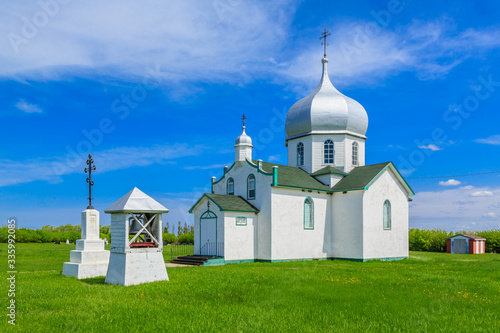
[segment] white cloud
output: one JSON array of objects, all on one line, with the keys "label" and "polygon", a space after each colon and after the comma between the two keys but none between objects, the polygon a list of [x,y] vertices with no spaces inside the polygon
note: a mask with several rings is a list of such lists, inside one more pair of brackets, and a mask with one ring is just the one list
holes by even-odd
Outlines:
[{"label": "white cloud", "polygon": [[[471,196],[471,193],[480,192],[496,193],[500,188],[480,188],[476,190],[465,190],[462,188],[453,188],[436,191],[417,192],[410,206],[410,226],[422,228],[440,228],[448,230],[457,230],[471,228],[479,229],[498,228],[498,222],[491,219],[483,218],[483,212],[496,212],[496,208],[491,206],[498,202],[498,198],[494,196],[487,196],[481,197],[475,196]],[[477,225],[471,225],[474,221]]]},{"label": "white cloud", "polygon": [[[397,30],[382,29],[377,33],[366,34],[366,28],[373,25],[374,21],[360,21],[339,23],[332,31],[334,46],[330,47],[328,55],[329,59],[330,74],[333,84],[338,86],[349,85],[360,81],[379,82],[378,79],[404,71],[412,71],[422,80],[442,77],[468,58],[480,56],[485,51],[500,47],[500,28],[487,28],[479,30],[470,29],[463,31],[457,31],[455,23],[451,20],[440,19],[432,21],[420,21],[416,20],[406,26],[398,26]],[[304,90],[308,90],[317,83],[321,68],[318,56],[317,46],[312,40],[297,56],[286,62],[282,62],[282,71],[298,81],[307,82],[308,86]]]},{"label": "white cloud", "polygon": [[[93,153],[93,157],[97,164],[100,172],[104,172],[140,166],[173,162],[176,159],[188,156],[194,156],[201,155],[206,148],[200,145],[195,146],[184,144],[169,144],[167,145],[157,145],[150,147],[120,147]],[[74,155],[71,156],[33,159],[24,161],[0,160],[0,187],[35,181],[39,180],[54,183],[62,181],[61,176],[63,175],[81,172],[85,164],[86,157],[84,154],[80,155]]]},{"label": "white cloud", "polygon": [[460,187],[460,189],[465,190],[470,190],[475,188],[474,186],[470,185],[465,185],[467,186]]},{"label": "white cloud", "polygon": [[434,151],[439,151],[444,149],[442,148],[441,148],[433,144],[427,144],[429,145],[425,145],[417,146],[422,149],[426,149]]},{"label": "white cloud", "polygon": [[488,212],[490,213],[486,213],[481,216],[484,218],[489,218],[493,219],[497,218],[497,215],[493,212]]},{"label": "white cloud", "polygon": [[490,191],[476,191],[472,193],[471,192],[470,196],[475,197],[489,197],[493,196],[493,193]]},{"label": "white cloud", "polygon": [[447,180],[449,181],[441,181],[440,180],[439,185],[444,186],[456,186],[461,184],[461,182],[457,180],[451,179]]},{"label": "white cloud", "polygon": [[42,109],[37,106],[38,105],[27,103],[24,99],[20,99],[16,104],[15,107],[20,110],[26,113],[42,113]]},{"label": "white cloud", "polygon": [[[287,82],[307,91],[317,83],[321,70],[321,49],[318,45],[317,34],[294,39],[290,27],[300,1],[289,0],[263,1],[144,1],[140,2],[111,0],[105,1],[72,1],[59,7],[58,13],[29,38],[23,36],[23,17],[31,18],[42,9],[35,1],[29,4],[20,1],[6,0],[1,4],[5,14],[0,22],[0,35],[8,37],[0,39],[0,76],[24,80],[28,78],[43,79],[62,79],[68,76],[88,76],[96,74],[134,80],[141,80],[148,66],[158,65],[165,73],[165,84],[173,85],[181,80],[216,82],[222,81],[241,84],[264,77]],[[395,30],[380,28],[373,19],[369,21],[343,21],[331,27],[332,37],[328,54],[330,61],[330,73],[336,85],[349,85],[359,81],[380,82],[379,78],[405,71],[414,71],[422,80],[443,76],[467,58],[481,55],[486,51],[500,46],[500,28],[470,29],[458,31],[453,20],[414,21],[406,26],[392,26]],[[20,36],[24,41],[18,45],[8,40],[12,33]],[[368,24],[381,29],[367,34]]]},{"label": "white cloud", "polygon": [[[2,2],[3,15],[0,24],[0,34],[5,37],[0,40],[0,75],[14,78],[59,79],[67,76],[106,75],[139,81],[144,76],[146,67],[158,65],[167,73],[165,80],[172,84],[180,80],[199,81],[224,81],[240,83],[248,81],[251,76],[263,76],[273,65],[267,59],[279,53],[287,38],[288,26],[293,18],[294,2],[290,0],[279,0],[271,2],[257,1],[198,1],[194,0],[148,1],[143,2],[115,0],[103,1],[73,1],[60,6],[56,15],[29,37],[23,35],[23,17],[30,18],[41,9],[37,2],[28,4],[12,0]],[[18,44],[9,40],[14,34],[26,41]]]},{"label": "white cloud", "polygon": [[484,144],[496,145],[500,145],[500,135],[493,135],[489,137],[484,139],[478,139],[474,140],[474,142]]}]

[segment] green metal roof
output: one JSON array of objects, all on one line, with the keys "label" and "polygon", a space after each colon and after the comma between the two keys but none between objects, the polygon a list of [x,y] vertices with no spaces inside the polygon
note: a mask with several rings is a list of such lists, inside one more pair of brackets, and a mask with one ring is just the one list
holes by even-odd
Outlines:
[{"label": "green metal roof", "polygon": [[[330,187],[325,185],[316,179],[310,174],[300,168],[277,164],[270,163],[266,162],[262,162],[262,167],[265,172],[272,173],[273,166],[278,166],[278,186],[297,188],[309,190],[317,190],[331,192]],[[257,165],[258,162],[254,160],[253,163]]]},{"label": "green metal roof", "polygon": [[371,184],[387,167],[392,166],[392,167],[400,178],[402,182],[407,188],[412,196],[414,192],[399,172],[392,162],[386,162],[382,163],[357,167],[350,171],[348,175],[341,179],[337,184],[333,186],[332,190],[335,192],[358,190],[366,190]]},{"label": "green metal roof", "polygon": [[385,162],[387,163],[374,164],[372,165],[356,167],[350,171],[348,175],[342,179],[336,184],[333,186],[332,191],[364,190],[379,174],[392,162]]},{"label": "green metal roof", "polygon": [[317,176],[333,174],[344,176],[348,174],[344,172],[331,166],[327,166],[323,168],[322,168],[311,174],[313,176]]},{"label": "green metal roof", "polygon": [[204,197],[208,198],[212,201],[219,207],[221,211],[251,212],[257,213],[260,211],[256,207],[240,196],[217,194],[206,193],[190,208],[189,212],[192,213],[193,210]]}]

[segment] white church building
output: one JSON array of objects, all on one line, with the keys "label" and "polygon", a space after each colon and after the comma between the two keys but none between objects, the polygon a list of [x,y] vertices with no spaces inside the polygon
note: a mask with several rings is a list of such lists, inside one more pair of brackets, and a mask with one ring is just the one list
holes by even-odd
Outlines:
[{"label": "white church building", "polygon": [[210,255],[222,257],[225,263],[260,261],[275,262],[280,261],[322,259],[345,259],[363,261],[375,259],[390,260],[408,258],[409,200],[414,193],[392,162],[365,165],[365,146],[368,117],[364,108],[357,102],[339,92],[330,81],[327,70],[328,59],[324,56],[322,79],[313,92],[293,105],[288,112],[286,119],[286,145],[288,149],[288,164],[283,165],[254,160],[252,154],[252,140],[245,132],[244,121],[242,134],[235,140],[235,162],[229,167],[225,167],[223,174],[218,180],[213,176],[211,193],[204,194],[189,211],[194,214],[195,255]]}]

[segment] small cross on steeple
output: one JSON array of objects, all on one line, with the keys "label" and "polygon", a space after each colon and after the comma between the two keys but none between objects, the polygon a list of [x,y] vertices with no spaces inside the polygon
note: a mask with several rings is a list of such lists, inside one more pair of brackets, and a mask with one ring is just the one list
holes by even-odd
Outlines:
[{"label": "small cross on steeple", "polygon": [[324,45],[324,57],[325,59],[327,55],[326,52],[326,47],[330,45],[326,42],[326,38],[332,34],[325,28],[323,33],[322,34],[322,35],[319,40],[324,39],[324,42],[322,42],[322,45]]},{"label": "small cross on steeple", "polygon": [[245,123],[245,121],[247,118],[245,114],[243,114],[242,118],[241,118],[243,126],[244,128],[245,126],[246,121]]}]

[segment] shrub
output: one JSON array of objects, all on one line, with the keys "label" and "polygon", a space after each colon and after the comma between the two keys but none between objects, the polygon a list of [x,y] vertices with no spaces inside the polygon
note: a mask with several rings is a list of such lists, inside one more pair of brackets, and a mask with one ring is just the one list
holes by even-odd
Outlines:
[{"label": "shrub", "polygon": [[6,243],[8,240],[8,228],[6,226],[2,226],[1,228],[0,226],[0,243]]},{"label": "shrub", "polygon": [[446,239],[454,234],[453,232],[446,232],[445,230],[437,229],[428,230],[424,229],[410,229],[409,234],[409,249],[412,251],[421,251],[442,252],[446,252]]},{"label": "shrub", "polygon": [[177,242],[177,237],[172,233],[163,233],[162,239],[163,237],[163,242],[165,242],[169,244],[172,244]]},{"label": "shrub", "polygon": [[178,240],[178,243],[183,244],[193,244],[194,242],[194,232],[189,232],[181,235]]},{"label": "shrub", "polygon": [[108,243],[112,242],[111,241],[111,235],[108,233],[100,233],[100,239],[107,239]]}]

